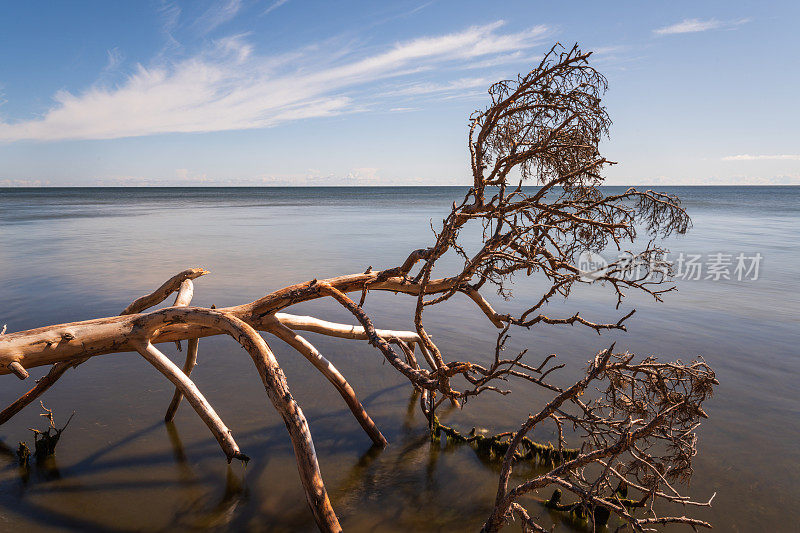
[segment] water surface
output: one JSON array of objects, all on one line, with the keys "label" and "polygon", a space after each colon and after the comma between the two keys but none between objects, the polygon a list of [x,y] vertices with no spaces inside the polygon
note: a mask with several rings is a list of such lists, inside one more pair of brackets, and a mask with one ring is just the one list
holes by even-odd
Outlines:
[{"label": "water surface", "polygon": [[[138,189],[0,189],[0,319],[11,331],[114,314],[179,270],[200,265],[213,273],[195,281],[195,304],[224,306],[252,301],[267,292],[300,281],[398,265],[409,251],[432,242],[430,222],[437,226],[462,188],[146,188]],[[696,513],[723,531],[792,531],[800,519],[800,402],[797,397],[798,347],[800,187],[692,187],[666,189],[681,196],[695,223],[689,235],[667,242],[674,254],[763,254],[758,280],[684,280],[662,305],[633,294],[617,312],[610,292],[591,287],[553,305],[552,312],[609,320],[637,307],[628,332],[598,335],[580,328],[548,327],[513,334],[512,347],[528,346],[534,359],[556,351],[569,367],[558,380],[575,379],[590,357],[616,339],[618,348],[670,359],[704,356],[722,381],[703,427],[690,494],[702,500],[717,492],[713,507]],[[248,356],[228,338],[208,338],[200,342],[200,363],[192,377],[226,422],[252,462],[228,466],[215,441],[191,409],[183,404],[173,426],[161,423],[173,387],[137,354],[96,357],[68,374],[43,397],[59,422],[76,413],[60,444],[54,465],[22,475],[11,452],[20,440],[32,440],[28,427],[42,427],[38,406],[29,406],[0,431],[0,523],[0,530],[158,531],[204,529],[226,531],[313,531],[284,426],[271,407]],[[278,341],[270,342],[287,374],[291,389],[309,419],[325,481],[345,531],[400,531],[477,530],[490,509],[497,482],[496,467],[482,463],[469,448],[440,449],[429,442],[424,421],[412,403],[409,384],[364,343],[307,335],[348,379],[391,444],[383,451],[374,449],[333,388],[307,362]],[[495,330],[468,300],[457,298],[429,312],[425,322],[441,349],[453,359],[491,358]],[[517,383],[511,397],[485,395],[444,418],[465,430],[477,425],[501,432],[513,429],[548,396]],[[414,311],[410,297],[372,293],[365,306],[379,328],[409,329]],[[302,304],[294,311],[352,324],[352,318],[329,301]],[[514,285],[516,301],[493,300],[499,308],[519,311],[541,285],[535,281]],[[0,388],[0,404],[8,404],[31,385],[5,375]],[[179,362],[183,356],[165,345],[165,352]],[[541,439],[554,438],[548,427],[536,435]],[[533,505],[530,510],[550,521],[547,513]],[[39,367],[30,373],[37,379],[47,370]]]}]

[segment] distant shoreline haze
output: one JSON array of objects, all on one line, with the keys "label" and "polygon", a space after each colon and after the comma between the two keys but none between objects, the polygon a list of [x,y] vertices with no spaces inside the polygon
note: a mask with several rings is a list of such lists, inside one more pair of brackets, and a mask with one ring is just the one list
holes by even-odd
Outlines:
[{"label": "distant shoreline haze", "polygon": [[[66,190],[73,189],[221,189],[424,189],[428,188],[457,190],[468,188],[469,184],[462,185],[128,185],[74,185],[70,186],[50,185],[40,185],[36,186],[24,185],[0,185],[0,190],[15,190],[62,189]],[[739,185],[725,184],[639,184],[637,185],[601,185],[600,189],[624,189],[632,187],[639,189],[678,188],[688,188],[692,189],[703,188],[799,188],[800,184],[745,184]],[[536,185],[524,185],[526,189],[539,187]]]}]

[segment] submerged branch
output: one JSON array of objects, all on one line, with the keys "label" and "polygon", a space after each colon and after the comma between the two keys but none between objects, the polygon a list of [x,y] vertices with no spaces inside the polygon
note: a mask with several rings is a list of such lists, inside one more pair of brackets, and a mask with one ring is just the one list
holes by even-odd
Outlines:
[{"label": "submerged branch", "polygon": [[[632,189],[608,196],[601,187],[603,169],[613,163],[600,154],[599,146],[611,123],[601,100],[607,80],[588,64],[590,53],[554,46],[531,72],[494,84],[489,88],[490,106],[471,115],[468,141],[473,184],[462,200],[456,201],[434,232],[432,245],[400,254],[405,259],[399,266],[293,284],[248,303],[221,309],[192,307],[193,281],[208,272],[201,268],[186,269],[126,307],[121,315],[0,334],[0,373],[26,378],[30,367],[54,365],[32,389],[0,413],[1,425],[53,385],[68,368],[101,355],[137,351],[177,387],[164,419],[170,421],[184,396],[209,427],[228,458],[244,458],[228,430],[189,377],[197,360],[198,338],[226,334],[234,338],[252,358],[271,403],[286,423],[309,508],[321,531],[341,531],[323,483],[307,420],[291,395],[284,374],[259,330],[276,336],[304,356],[335,387],[374,444],[387,442],[341,373],[299,331],[368,342],[419,394],[419,404],[434,437],[470,445],[486,457],[502,460],[495,502],[483,530],[497,531],[515,516],[527,531],[546,531],[520,503],[523,496],[550,486],[573,496],[570,504],[552,496],[544,505],[591,521],[592,526],[605,524],[614,516],[635,531],[668,523],[708,526],[699,519],[658,515],[658,501],[704,506],[680,494],[676,487],[691,478],[699,421],[707,416],[702,406],[718,382],[705,361],[664,363],[606,349],[597,353],[582,378],[565,387],[550,382],[552,373],[564,367],[549,356],[535,364],[525,349],[512,357],[501,356],[512,329],[572,325],[598,331],[623,330],[632,311],[604,322],[578,312],[563,318],[545,311],[550,302],[594,282],[611,290],[618,308],[629,290],[646,293],[658,301],[673,288],[670,269],[654,239],[687,232],[691,223],[678,198],[665,194]],[[466,436],[440,423],[435,410],[446,400],[457,406],[484,392],[511,393],[502,385],[515,380],[550,395],[550,401],[530,409],[531,414],[516,432],[489,437],[473,433]],[[460,292],[498,329],[494,353],[483,357],[468,350],[456,361],[434,343],[424,323],[425,311],[448,301]],[[365,310],[365,300],[373,290],[411,296],[415,301],[412,331],[382,330]],[[584,272],[580,254],[635,244],[641,229],[652,238],[630,261],[613,261],[600,271]],[[505,301],[511,298],[511,283],[536,275],[545,284],[542,293],[513,314],[486,299],[489,286]],[[339,324],[287,313],[291,306],[329,297],[352,315],[358,325]],[[188,340],[184,369],[178,368],[154,345]],[[514,465],[532,460],[549,470],[510,487]],[[540,425],[553,423],[559,436],[557,445],[543,446],[527,436]],[[465,228],[482,237],[479,246],[467,245],[460,237]],[[639,499],[619,495],[612,482],[641,492]],[[173,306],[149,311],[173,293],[177,293]],[[647,505],[648,517],[636,517],[631,509]],[[567,439],[581,439],[580,448],[566,448]],[[416,359],[418,347],[427,369]]]}]

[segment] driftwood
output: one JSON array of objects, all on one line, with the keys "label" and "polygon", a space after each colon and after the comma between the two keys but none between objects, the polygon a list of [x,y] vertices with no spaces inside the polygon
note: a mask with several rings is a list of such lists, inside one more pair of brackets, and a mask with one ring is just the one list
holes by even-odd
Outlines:
[{"label": "driftwood", "polygon": [[[658,300],[671,289],[669,268],[654,238],[687,231],[691,223],[677,198],[656,192],[631,190],[606,196],[600,188],[603,168],[611,163],[599,154],[598,145],[611,123],[601,103],[606,80],[588,65],[588,53],[556,46],[532,72],[490,87],[491,106],[472,115],[469,138],[473,185],[442,222],[431,246],[410,252],[402,264],[392,268],[308,281],[277,290],[249,303],[220,309],[192,307],[193,281],[208,272],[197,267],[176,274],[155,291],[134,301],[117,316],[51,326],[0,335],[0,372],[25,379],[29,368],[52,364],[51,371],[27,393],[0,413],[1,424],[45,392],[70,368],[105,353],[137,352],[177,387],[164,418],[169,422],[184,397],[207,425],[229,460],[246,458],[226,426],[190,378],[201,337],[228,334],[250,354],[272,404],[285,421],[310,509],[321,531],[341,530],[324,486],[307,421],[292,396],[282,371],[260,331],[283,341],[304,356],[335,387],[372,442],[383,447],[387,442],[341,373],[299,331],[369,342],[419,392],[420,404],[435,437],[440,434],[487,449],[502,465],[495,505],[483,528],[495,532],[516,516],[529,531],[545,531],[518,501],[520,497],[552,485],[575,498],[575,502],[550,502],[603,525],[612,515],[636,532],[667,522],[709,526],[699,519],[657,515],[654,504],[661,500],[704,506],[679,494],[673,484],[689,478],[702,405],[716,383],[712,370],[701,360],[690,363],[661,363],[650,357],[637,362],[633,355],[603,349],[590,362],[584,377],[566,389],[549,383],[548,374],[562,367],[551,355],[534,365],[523,352],[509,359],[501,356],[511,329],[550,325],[584,326],[598,331],[622,329],[633,311],[608,322],[591,321],[580,314],[557,318],[542,313],[552,298],[568,296],[573,287],[596,282],[611,289],[620,305],[627,290],[643,291]],[[530,416],[518,430],[499,439],[466,437],[439,422],[435,410],[444,400],[461,406],[471,397],[486,392],[509,393],[499,386],[512,378],[551,392],[554,399]],[[470,299],[498,330],[494,357],[465,361],[449,360],[433,342],[422,321],[425,308],[445,302],[458,293]],[[413,331],[378,330],[362,306],[371,291],[386,291],[414,297]],[[483,295],[489,286],[508,299],[507,283],[514,277],[537,275],[550,285],[522,314],[498,313]],[[578,260],[581,252],[617,248],[636,239],[638,227],[651,236],[644,249],[587,274]],[[329,297],[353,315],[355,326],[285,313],[292,305]],[[515,487],[509,486],[513,464],[533,455],[541,458],[550,470]],[[558,427],[558,445],[539,448],[526,436],[545,421]],[[620,482],[638,492],[649,516],[637,517],[615,492]],[[189,341],[183,370],[162,354],[156,344]],[[484,238],[473,251],[459,241],[459,234],[466,225],[477,226]],[[464,267],[441,278],[439,260],[447,255],[461,257]],[[178,294],[172,306],[149,311],[174,293]],[[580,447],[566,448],[567,439],[580,439]],[[592,399],[582,395],[591,390],[601,391]],[[539,187],[523,188],[526,179]]]},{"label": "driftwood", "polygon": [[[241,452],[231,433],[188,376],[196,362],[198,337],[227,333],[239,342],[250,354],[265,385],[269,398],[286,423],[298,461],[298,467],[309,504],[321,529],[336,530],[338,525],[323,484],[307,422],[301,410],[291,397],[285,377],[267,344],[254,328],[273,334],[294,348],[310,361],[337,389],[358,421],[375,444],[382,446],[388,443],[357,398],[352,388],[338,370],[318,352],[316,348],[292,329],[305,330],[351,339],[368,339],[363,328],[281,313],[265,313],[259,317],[257,302],[243,306],[218,310],[187,307],[192,290],[191,279],[207,273],[202,269],[189,269],[174,276],[154,292],[137,300],[125,309],[120,317],[79,322],[4,335],[0,339],[0,374],[10,373],[12,362],[27,368],[54,363],[50,371],[28,392],[0,413],[0,424],[5,422],[51,387],[70,367],[81,363],[91,356],[135,350],[177,386],[165,418],[171,420],[182,397],[186,398],[211,431],[229,460],[249,458]],[[154,346],[154,342],[178,341],[188,338],[187,361],[182,371]],[[288,296],[279,297],[279,301],[302,301],[292,293],[305,292],[308,300],[319,296],[319,285],[327,282],[312,282],[283,290]],[[403,331],[373,330],[374,335],[393,341],[420,342],[417,333]],[[138,313],[141,309],[160,303],[173,292],[182,288],[175,306],[148,313]],[[342,286],[346,291],[353,282],[348,276],[338,280],[330,280],[330,287]],[[361,285],[374,276],[356,276]]]}]

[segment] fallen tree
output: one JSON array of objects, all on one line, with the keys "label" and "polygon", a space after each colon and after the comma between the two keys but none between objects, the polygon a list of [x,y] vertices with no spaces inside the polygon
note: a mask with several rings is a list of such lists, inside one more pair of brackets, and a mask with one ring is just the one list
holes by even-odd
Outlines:
[{"label": "fallen tree", "polygon": [[[52,364],[50,371],[28,392],[0,413],[0,425],[41,395],[69,369],[104,353],[137,352],[177,387],[164,419],[171,420],[183,397],[208,426],[229,460],[245,459],[232,434],[190,378],[201,337],[228,334],[250,354],[272,404],[284,420],[293,445],[308,504],[321,531],[341,530],[322,480],[310,429],[262,332],[290,344],[334,385],[371,441],[383,447],[387,442],[342,374],[299,332],[304,331],[368,342],[420,392],[420,407],[430,422],[432,434],[473,444],[502,461],[497,499],[483,530],[496,531],[516,515],[527,530],[544,531],[519,500],[527,494],[552,485],[575,496],[572,504],[551,496],[549,507],[589,518],[596,525],[605,525],[612,514],[636,531],[664,523],[709,524],[693,518],[658,515],[655,502],[662,500],[689,505],[710,505],[683,497],[672,484],[689,478],[702,406],[717,380],[704,361],[665,363],[604,349],[590,363],[585,376],[566,389],[549,383],[546,376],[560,368],[549,355],[537,365],[527,360],[525,351],[510,359],[502,356],[510,328],[576,324],[598,331],[622,329],[633,311],[610,322],[594,322],[580,314],[556,318],[542,313],[551,298],[568,296],[575,284],[597,283],[610,287],[621,304],[627,290],[641,290],[658,300],[669,290],[669,267],[654,239],[686,231],[691,224],[677,197],[632,189],[608,196],[600,189],[602,168],[613,163],[600,156],[598,146],[611,124],[600,99],[607,83],[576,46],[563,52],[557,45],[532,72],[490,87],[491,106],[472,115],[469,138],[473,184],[461,202],[455,202],[429,247],[412,251],[401,265],[387,269],[308,281],[280,289],[244,305],[217,309],[192,307],[193,281],[208,272],[198,267],[176,274],[155,291],[134,301],[117,316],[50,326],[0,336],[0,373],[27,379],[29,368]],[[445,400],[457,405],[483,392],[508,393],[499,386],[513,377],[550,391],[554,398],[512,434],[493,437],[465,436],[437,421],[436,408]],[[445,302],[458,293],[469,297],[499,331],[492,362],[449,360],[433,342],[422,321],[425,309]],[[378,330],[363,308],[370,291],[389,291],[416,299],[412,331]],[[490,286],[507,299],[510,278],[537,274],[550,286],[519,315],[497,312],[482,294]],[[638,227],[651,236],[642,250],[587,274],[579,262],[579,254],[635,242]],[[295,304],[330,297],[351,313],[359,325],[337,324],[284,312]],[[550,471],[514,487],[508,487],[514,463],[532,456],[546,458]],[[560,443],[550,448],[536,444],[526,435],[546,421],[557,425]],[[180,369],[156,347],[158,343],[188,341],[185,365]],[[477,226],[483,237],[473,250],[458,238],[466,225]],[[453,255],[463,259],[463,267],[442,277],[440,258]],[[621,495],[621,484],[641,493],[635,503]],[[177,297],[170,307],[149,311],[175,293]],[[566,449],[567,437],[581,439],[580,447]],[[601,391],[594,399],[582,395],[594,387]],[[633,510],[646,507],[648,516],[636,517]]]}]

